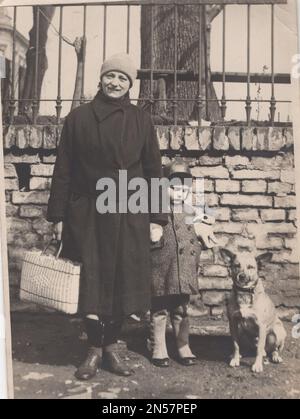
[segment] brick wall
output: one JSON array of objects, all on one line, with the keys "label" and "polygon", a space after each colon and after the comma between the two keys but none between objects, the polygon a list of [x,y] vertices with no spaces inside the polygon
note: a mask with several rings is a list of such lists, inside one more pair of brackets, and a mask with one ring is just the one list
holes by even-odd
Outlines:
[{"label": "brick wall", "polygon": [[[300,305],[300,283],[298,269],[298,254],[296,246],[296,206],[292,128],[278,127],[274,128],[264,127],[251,128],[239,127],[209,127],[205,128],[158,126],[157,133],[165,164],[174,154],[182,154],[189,160],[194,177],[205,177],[205,196],[207,204],[215,211],[216,221],[215,232],[221,245],[226,245],[230,239],[241,237],[245,224],[249,232],[255,236],[258,251],[271,250],[274,254],[272,263],[268,264],[261,273],[268,291],[283,316],[290,316]],[[18,286],[22,255],[24,250],[34,246],[42,248],[52,235],[52,225],[45,221],[45,216],[55,157],[55,151],[61,127],[49,126],[11,126],[4,128],[5,175],[7,207],[8,239],[11,280],[12,287]],[[199,278],[200,295],[192,300],[191,314],[202,315],[223,316],[226,298],[231,286],[227,269],[217,250],[205,250],[201,256],[201,274]]]}]

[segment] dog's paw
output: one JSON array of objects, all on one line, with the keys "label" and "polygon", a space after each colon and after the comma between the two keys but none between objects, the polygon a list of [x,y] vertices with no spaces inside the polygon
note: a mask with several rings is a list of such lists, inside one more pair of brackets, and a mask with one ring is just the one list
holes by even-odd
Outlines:
[{"label": "dog's paw", "polygon": [[256,373],[260,373],[263,372],[263,365],[262,361],[258,360],[260,361],[255,361],[255,362],[252,366],[252,372]]},{"label": "dog's paw", "polygon": [[229,362],[230,367],[234,368],[235,367],[239,367],[240,365],[240,357],[233,357],[230,362],[230,364]]},{"label": "dog's paw", "polygon": [[271,358],[272,362],[276,364],[282,363],[283,361],[283,360],[277,351],[276,351],[272,353]]}]

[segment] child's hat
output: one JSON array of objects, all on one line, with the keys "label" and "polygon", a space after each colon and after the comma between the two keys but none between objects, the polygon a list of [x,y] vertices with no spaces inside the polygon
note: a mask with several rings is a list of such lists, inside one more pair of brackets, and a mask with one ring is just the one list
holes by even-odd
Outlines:
[{"label": "child's hat", "polygon": [[175,177],[182,178],[192,178],[192,174],[190,169],[187,163],[181,158],[175,158],[171,163],[167,164],[164,168],[164,176],[170,179]]}]

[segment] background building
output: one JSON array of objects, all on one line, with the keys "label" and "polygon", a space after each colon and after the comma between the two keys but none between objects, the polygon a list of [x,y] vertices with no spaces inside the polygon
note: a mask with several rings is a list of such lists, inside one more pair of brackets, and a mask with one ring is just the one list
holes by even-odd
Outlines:
[{"label": "background building", "polygon": [[[12,66],[13,44],[13,37],[14,35],[12,18],[10,17],[6,8],[1,6],[0,11],[0,54],[5,57],[6,74],[6,78],[2,79],[2,95],[3,107],[5,114],[9,105],[8,100],[12,86]],[[26,52],[28,48],[28,40],[20,32],[16,30],[15,37],[15,46],[16,52],[15,67],[14,90],[16,99],[20,98],[23,86],[26,64]]]}]

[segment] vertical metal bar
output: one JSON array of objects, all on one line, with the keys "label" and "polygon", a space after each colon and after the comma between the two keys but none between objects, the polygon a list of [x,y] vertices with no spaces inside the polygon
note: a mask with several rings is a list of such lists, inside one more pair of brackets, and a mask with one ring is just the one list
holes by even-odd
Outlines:
[{"label": "vertical metal bar", "polygon": [[103,22],[104,20],[103,27],[103,62],[105,61],[106,57],[106,41],[107,23],[107,5],[104,5],[104,11]]},{"label": "vertical metal bar", "polygon": [[35,53],[36,53],[35,58],[35,62],[34,83],[34,98],[32,106],[33,124],[36,124],[37,117],[38,111],[38,81],[39,59],[39,37],[40,15],[40,10],[39,6],[36,6],[36,38]]},{"label": "vertical metal bar", "polygon": [[154,64],[154,47],[153,43],[154,31],[154,6],[155,5],[151,4],[149,5],[151,12],[150,35],[150,56],[151,54],[150,63],[150,101],[149,99],[150,104],[150,108],[151,116],[153,113],[154,98],[153,95],[153,82],[154,74],[153,76]]},{"label": "vertical metal bar", "polygon": [[83,104],[84,102],[85,97],[84,93],[85,87],[85,74],[86,54],[86,32],[87,12],[87,7],[85,4],[83,7],[83,47],[82,45],[83,51],[83,63],[82,76],[81,91],[81,95],[80,104]]},{"label": "vertical metal bar", "polygon": [[205,67],[205,119],[208,120],[210,119],[209,112],[209,106],[208,97],[209,85],[208,81],[209,79],[208,64],[209,60],[208,41],[209,43],[208,37],[211,35],[208,35],[208,31],[210,31],[210,25],[208,28],[207,21],[206,10],[206,6],[204,3],[203,8],[203,18],[204,38],[204,43],[205,41],[204,47],[205,55],[204,53]]},{"label": "vertical metal bar", "polygon": [[127,8],[127,43],[126,50],[127,54],[129,54],[130,46],[130,5],[128,5]]},{"label": "vertical metal bar", "polygon": [[226,73],[225,74],[226,68],[226,7],[224,4],[223,9],[223,21],[222,48],[222,90],[221,107],[220,105],[221,111],[221,115],[223,120],[225,119],[227,106],[226,97],[226,81],[225,77]]},{"label": "vertical metal bar", "polygon": [[174,6],[174,94],[173,107],[173,111],[174,125],[177,125],[178,116],[178,112],[177,93],[178,93],[177,86],[177,75],[178,55],[178,6],[176,3]]},{"label": "vertical metal bar", "polygon": [[251,6],[252,5],[248,4],[247,9],[247,88],[246,107],[245,105],[247,121],[248,126],[250,125],[251,117],[251,106],[250,85],[250,39],[251,33],[250,20],[250,16]]},{"label": "vertical metal bar", "polygon": [[276,109],[275,88],[274,81],[274,4],[272,4],[271,7],[271,89],[270,110],[270,117],[272,125],[274,124],[275,115]]},{"label": "vertical metal bar", "polygon": [[61,91],[61,83],[62,63],[62,37],[63,17],[63,6],[60,6],[59,30],[59,45],[58,66],[58,80],[57,93],[56,108],[57,124],[61,123],[60,122],[61,112],[62,108]]},{"label": "vertical metal bar", "polygon": [[13,124],[14,120],[15,108],[16,99],[15,101],[15,70],[16,50],[16,27],[17,11],[17,7],[14,7],[13,18],[13,36],[12,57],[12,74],[11,83],[12,83],[10,99],[9,106],[9,120],[10,124]]},{"label": "vertical metal bar", "polygon": [[198,37],[199,35],[198,42],[198,94],[197,100],[198,118],[198,125],[200,128],[201,124],[202,110],[203,106],[202,89],[202,15],[203,7],[200,3],[199,5],[198,28]]},{"label": "vertical metal bar", "polygon": [[250,96],[250,47],[251,49],[250,40],[251,31],[250,24],[250,5],[247,5],[247,96]]}]

